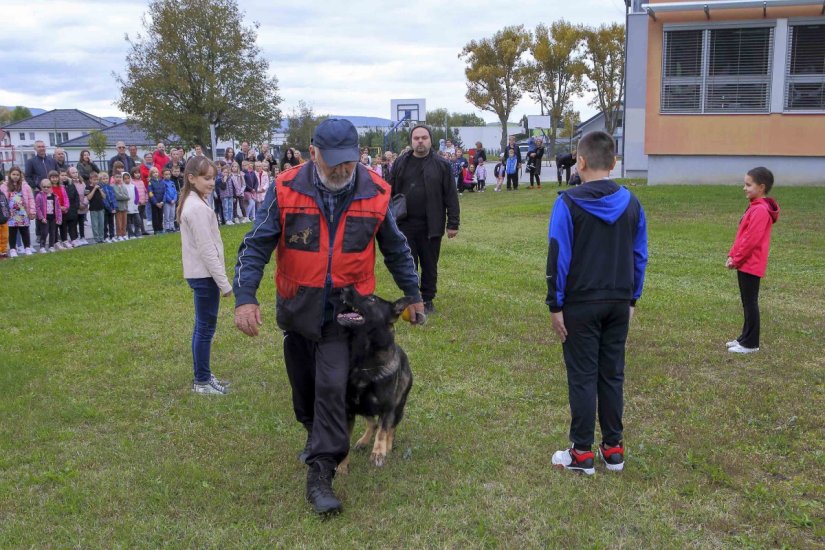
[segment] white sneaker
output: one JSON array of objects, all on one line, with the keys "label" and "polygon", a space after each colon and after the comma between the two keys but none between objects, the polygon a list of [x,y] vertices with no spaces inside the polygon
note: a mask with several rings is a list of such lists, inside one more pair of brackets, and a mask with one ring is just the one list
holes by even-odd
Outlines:
[{"label": "white sneaker", "polygon": [[17,250],[14,248],[10,248],[9,250],[8,257],[11,258],[16,258],[18,255]]},{"label": "white sneaker", "polygon": [[44,247],[42,247],[39,249],[39,253],[44,254],[45,254],[49,251]]},{"label": "white sneaker", "polygon": [[70,241],[66,241],[64,242],[63,243],[64,249],[70,249],[74,248],[72,243]]},{"label": "white sneaker", "polygon": [[22,245],[17,247],[17,252],[21,254],[24,252],[24,249]]},{"label": "white sneaker", "polygon": [[[552,455],[551,464],[557,468],[569,470],[578,473],[583,473],[587,475],[591,475],[595,474],[595,469],[594,464],[595,460],[595,456],[593,452],[580,453],[571,448],[557,451]],[[576,452],[576,458],[574,461],[573,453]]]},{"label": "white sneaker", "polygon": [[729,352],[741,354],[747,354],[751,353],[758,352],[760,348],[747,348],[738,343],[728,349]]},{"label": "white sneaker", "polygon": [[237,224],[241,223],[241,221],[238,217],[234,218],[234,223]]},{"label": "white sneaker", "polygon": [[726,348],[730,348],[736,346],[740,345],[739,344],[738,340],[733,340],[726,342]]},{"label": "white sneaker", "polygon": [[234,222],[231,220],[230,220],[226,222],[226,225],[234,225]]},{"label": "white sneaker", "polygon": [[25,255],[29,256],[34,254],[34,251],[31,249],[33,248],[27,247],[29,248],[25,248]]},{"label": "white sneaker", "polygon": [[251,220],[247,217],[245,217],[242,219],[242,223],[249,223],[250,221]]},{"label": "white sneaker", "polygon": [[56,252],[56,251],[55,247],[52,247],[48,249],[48,252],[52,253]]},{"label": "white sneaker", "polygon": [[106,237],[103,241],[103,243],[110,243],[111,241],[111,239],[107,238]]},{"label": "white sneaker", "polygon": [[80,246],[81,246],[80,243],[79,239],[76,239],[72,241],[71,242],[72,247],[76,248]]},{"label": "white sneaker", "polygon": [[201,383],[193,382],[192,387],[192,392],[197,393],[211,395],[224,395],[228,393],[228,389],[224,385],[220,384],[216,378],[212,377],[208,382]]}]

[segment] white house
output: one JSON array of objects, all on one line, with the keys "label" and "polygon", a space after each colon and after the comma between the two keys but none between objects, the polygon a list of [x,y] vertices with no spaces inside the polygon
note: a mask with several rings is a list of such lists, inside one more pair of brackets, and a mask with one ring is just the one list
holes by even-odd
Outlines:
[{"label": "white house", "polygon": [[[50,153],[54,147],[61,146],[66,142],[80,137],[89,133],[93,130],[102,130],[115,125],[115,123],[77,109],[55,109],[32,117],[6,125],[2,128],[6,133],[6,138],[1,156],[3,162],[7,168],[12,164],[23,166],[26,160],[35,154],[34,145],[36,141],[41,140],[45,143]],[[76,158],[68,159],[74,163]]]}]

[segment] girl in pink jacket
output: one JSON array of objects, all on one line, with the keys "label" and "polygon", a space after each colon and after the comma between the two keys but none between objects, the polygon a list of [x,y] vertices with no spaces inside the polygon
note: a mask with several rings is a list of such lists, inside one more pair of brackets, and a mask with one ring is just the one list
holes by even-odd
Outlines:
[{"label": "girl in pink jacket", "polygon": [[744,313],[744,322],[741,335],[734,340],[727,342],[728,351],[743,354],[759,351],[760,319],[758,300],[760,281],[765,274],[770,246],[771,229],[779,216],[779,207],[775,200],[767,196],[774,184],[774,176],[768,168],[758,167],[748,172],[744,180],[744,190],[750,205],[741,219],[734,243],[729,252],[726,264],[727,269],[736,269]]},{"label": "girl in pink jacket", "polygon": [[22,171],[16,166],[11,168],[7,176],[7,181],[0,186],[0,192],[5,193],[9,203],[10,217],[8,222],[9,238],[9,258],[17,257],[16,243],[19,234],[26,255],[32,255],[33,251],[31,247],[30,230],[30,221],[36,217],[36,206],[31,186],[24,180]]}]

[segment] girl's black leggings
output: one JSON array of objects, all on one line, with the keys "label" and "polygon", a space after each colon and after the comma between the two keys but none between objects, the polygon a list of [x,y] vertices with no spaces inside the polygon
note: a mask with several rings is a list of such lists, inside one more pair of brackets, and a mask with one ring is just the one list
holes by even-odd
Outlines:
[{"label": "girl's black leggings", "polygon": [[760,277],[737,270],[737,274],[744,315],[744,320],[742,332],[738,340],[741,346],[748,348],[758,348],[760,335],[760,315],[758,301],[760,282]]}]

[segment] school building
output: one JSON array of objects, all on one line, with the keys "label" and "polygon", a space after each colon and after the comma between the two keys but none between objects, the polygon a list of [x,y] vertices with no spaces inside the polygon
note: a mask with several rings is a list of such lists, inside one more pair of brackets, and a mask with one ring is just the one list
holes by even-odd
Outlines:
[{"label": "school building", "polygon": [[624,150],[625,176],[648,178],[649,184],[674,183],[740,183],[746,170],[762,164],[773,170],[781,184],[825,184],[825,2],[821,0],[706,0],[700,1],[628,0],[625,138]]}]

